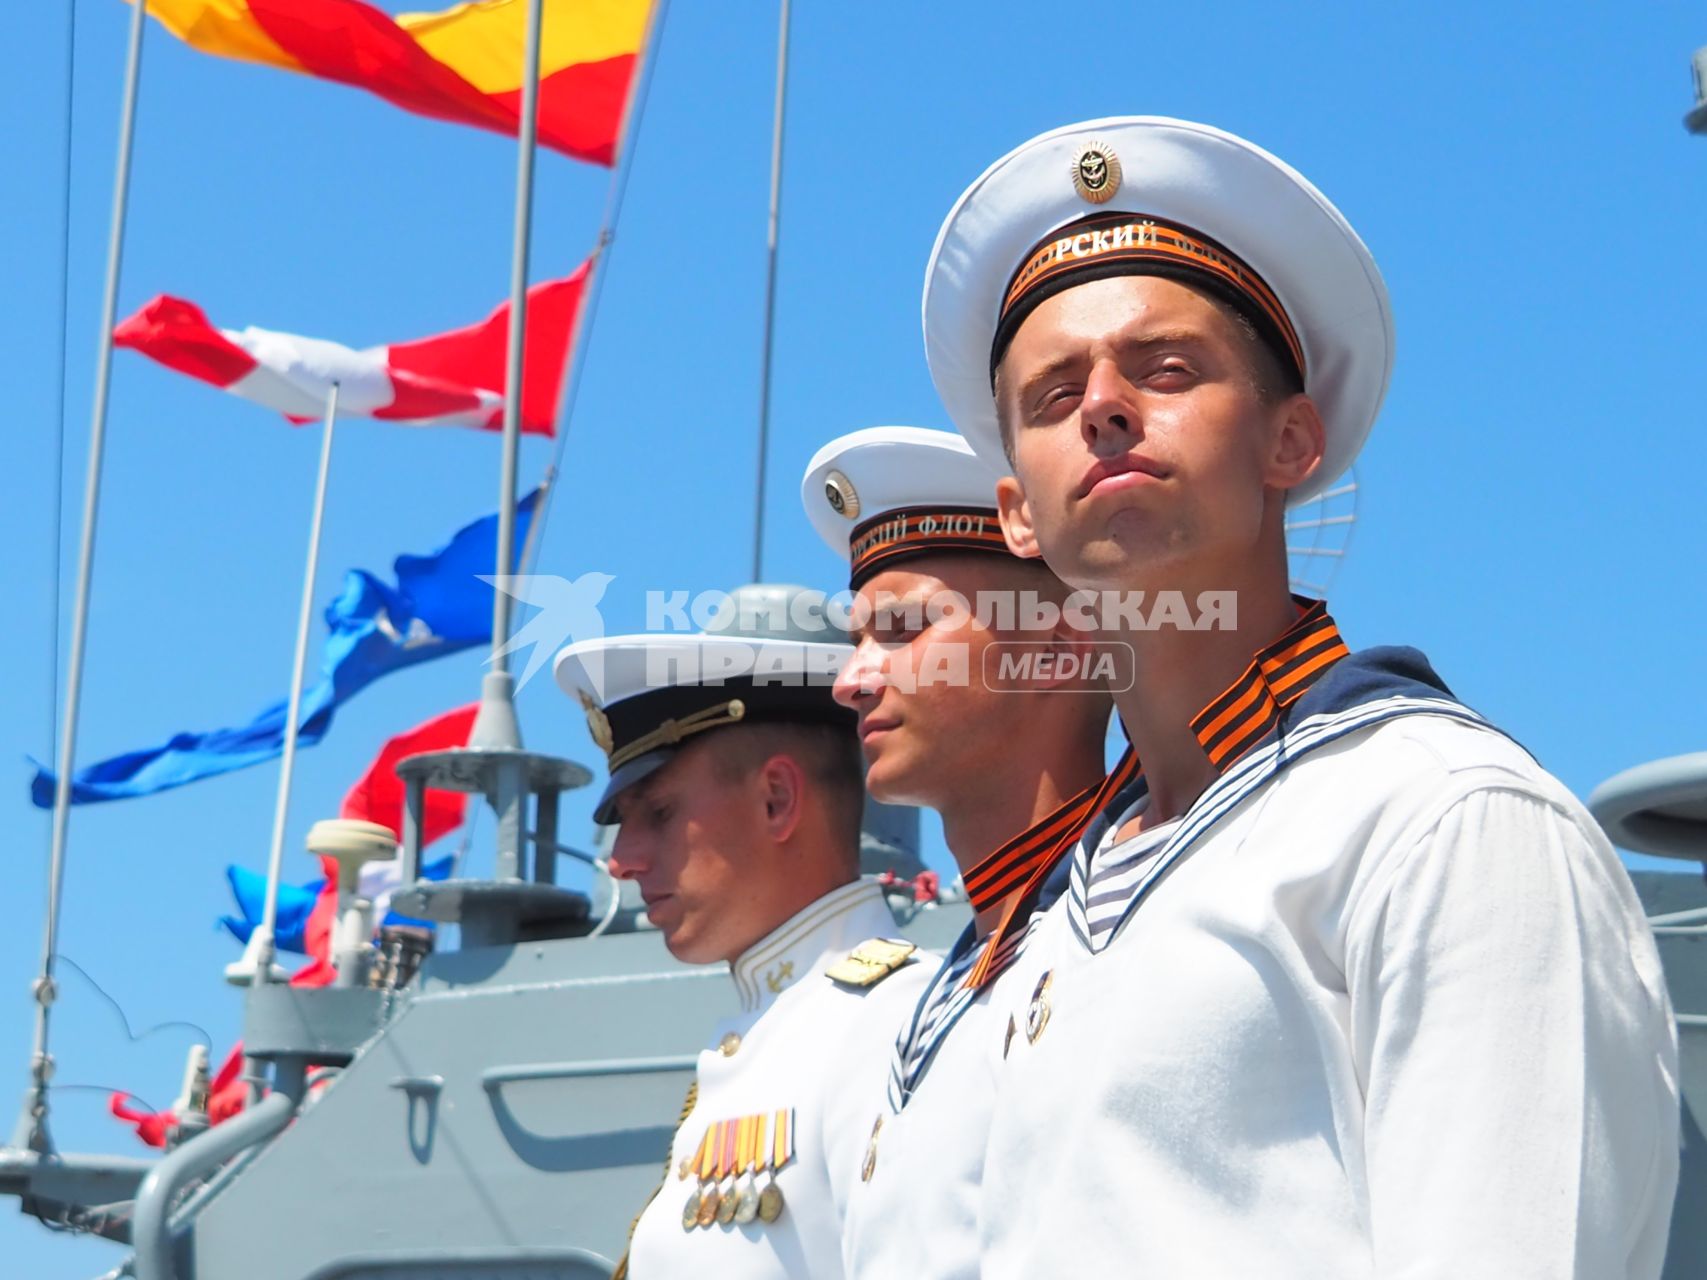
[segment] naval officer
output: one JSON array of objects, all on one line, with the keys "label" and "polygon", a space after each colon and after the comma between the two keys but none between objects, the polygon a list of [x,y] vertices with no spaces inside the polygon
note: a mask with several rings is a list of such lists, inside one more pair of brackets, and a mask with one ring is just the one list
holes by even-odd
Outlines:
[{"label": "naval officer", "polygon": [[[850,1062],[845,1087],[869,1101],[867,1150],[849,1208],[843,1255],[853,1280],[915,1274],[937,1280],[977,1280],[977,1194],[1005,1028],[994,1016],[1052,869],[1074,845],[1085,822],[1131,768],[1104,782],[1104,744],[1111,709],[1107,675],[1095,674],[1095,657],[1111,657],[1063,613],[1067,589],[1041,562],[1013,557],[1004,542],[994,501],[999,472],[980,460],[958,435],[905,425],[853,431],[821,448],[802,477],[802,500],[821,537],[849,562],[855,654],[835,683],[836,700],[858,713],[868,792],[879,800],[935,808],[976,914],[905,1021],[886,1063]],[[1111,662],[1130,680],[1130,662]]]},{"label": "naval officer", "polygon": [[984,1277],[1046,1274],[1305,1277],[1658,1277],[1679,1161],[1675,1031],[1656,951],[1624,869],[1584,807],[1517,744],[1457,701],[1414,649],[1349,650],[1323,603],[1289,596],[1283,528],[1286,505],[1319,493],[1350,464],[1373,424],[1394,358],[1389,300],[1372,256],[1333,203],[1294,170],[1248,141],[1193,122],[1135,117],[1099,120],[1042,134],[990,166],[948,214],[927,267],[923,304],[927,360],[953,421],[983,457],[1010,470],[997,491],[1006,534],[1015,554],[1041,557],[1068,583],[1118,600],[1233,592],[1237,612],[1120,624],[1138,654],[1135,684],[1114,698],[1144,771],[1084,835],[1064,894],[1021,959],[1033,979],[998,1087],[981,1208]]},{"label": "naval officer", "polygon": [[610,779],[594,816],[620,825],[609,861],[613,876],[634,881],[672,956],[689,963],[727,963],[740,1011],[720,1024],[703,1050],[662,1184],[635,1222],[628,1253],[616,1272],[641,1280],[672,1280],[701,1273],[736,1280],[834,1280],[842,1276],[840,1240],[847,1194],[858,1173],[863,1143],[847,1101],[829,1087],[834,1067],[853,1057],[880,1062],[930,970],[907,943],[887,940],[895,925],[878,885],[858,877],[858,847],[863,796],[852,716],[831,697],[831,683],[849,652],[848,645],[696,635],[640,635],[579,642],[557,656],[556,678],[585,707],[593,736],[608,756]]}]

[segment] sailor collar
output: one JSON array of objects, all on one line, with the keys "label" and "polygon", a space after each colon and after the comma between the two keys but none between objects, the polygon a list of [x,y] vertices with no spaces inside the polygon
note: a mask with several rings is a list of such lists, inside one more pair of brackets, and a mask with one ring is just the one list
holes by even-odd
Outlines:
[{"label": "sailor collar", "polygon": [[[1012,893],[1010,903],[985,943],[983,954],[967,975],[965,986],[976,989],[988,984],[1017,953],[1019,936],[1053,870],[1100,816],[1129,808],[1144,786],[1141,768],[1130,746],[1101,783],[1086,789],[1027,831],[1014,838],[965,874],[964,883],[974,911],[982,910]],[[1323,672],[1350,653],[1323,601],[1294,596],[1299,616],[1278,639],[1258,650],[1240,676],[1193,719],[1192,728],[1218,775],[1274,732],[1284,709],[1301,697]]]},{"label": "sailor collar", "polygon": [[[983,952],[967,973],[963,986],[975,990],[988,985],[1018,954],[1024,925],[1031,915],[1041,887],[1063,855],[1075,847],[1087,824],[1099,813],[1113,795],[1125,789],[1137,772],[1136,760],[1129,748],[1114,770],[1061,805],[1055,811],[1009,841],[964,874],[963,883],[975,914],[1009,898],[1004,912],[983,943]],[[975,922],[956,946],[955,956],[975,944]]]},{"label": "sailor collar", "polygon": [[753,945],[730,964],[743,1015],[763,1013],[784,992],[826,968],[831,961],[873,936],[894,932],[894,920],[877,883],[861,879],[844,885],[822,896]]},{"label": "sailor collar", "polygon": [[[1216,777],[1174,825],[1145,872],[1129,884],[1113,927],[1092,928],[1089,915],[1093,858],[1119,822],[1148,792],[1141,772],[1086,827],[1069,866],[1066,898],[1069,923],[1082,944],[1094,953],[1104,949],[1158,883],[1227,815],[1304,757],[1352,734],[1398,717],[1421,714],[1454,719],[1502,732],[1457,700],[1419,651],[1402,647],[1378,647],[1349,654],[1334,635],[1340,653],[1330,658],[1320,644],[1288,639],[1313,624],[1306,615],[1270,649],[1260,652],[1241,680],[1199,714],[1193,725],[1217,769]],[[1256,672],[1263,689],[1251,688],[1252,671]]]},{"label": "sailor collar", "polygon": [[[1192,729],[1220,779],[1265,741],[1284,730],[1286,722],[1325,712],[1342,711],[1395,694],[1416,701],[1457,700],[1419,651],[1401,647],[1378,647],[1351,654],[1323,601],[1293,596],[1300,611],[1294,623],[1280,638],[1258,651],[1236,681],[1204,707],[1192,721]],[[1083,828],[1084,846],[1094,849],[1116,819],[1129,812],[1148,790],[1141,768],[1135,770]]]}]

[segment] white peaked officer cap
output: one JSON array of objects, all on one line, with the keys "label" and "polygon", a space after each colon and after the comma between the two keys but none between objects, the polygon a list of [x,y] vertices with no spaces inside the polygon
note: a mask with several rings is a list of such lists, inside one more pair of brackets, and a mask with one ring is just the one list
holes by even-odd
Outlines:
[{"label": "white peaked officer cap", "polygon": [[610,779],[595,808],[595,820],[606,825],[615,820],[615,797],[666,764],[682,744],[708,732],[738,724],[767,723],[829,724],[853,731],[855,716],[834,701],[830,688],[852,650],[848,644],[708,634],[637,634],[580,641],[560,651],[553,666],[558,684],[583,706],[594,742],[606,753]]},{"label": "white peaked officer cap", "polygon": [[876,426],[841,436],[821,448],[810,462],[802,479],[802,500],[810,520],[824,541],[850,564],[850,588],[855,590],[876,573],[914,556],[964,551],[1010,555],[1001,531],[995,500],[995,484],[1003,474],[978,457],[962,437],[953,433],[908,426]]},{"label": "white peaked officer cap", "polygon": [[1206,125],[1162,117],[1131,116],[1088,121],[1043,133],[997,161],[959,198],[942,226],[925,272],[922,314],[927,363],[951,419],[980,455],[1006,470],[992,393],[993,371],[1014,332],[1041,300],[1086,280],[1121,274],[1163,275],[1206,290],[1250,318],[1258,334],[1294,369],[1321,412],[1326,434],[1325,457],[1312,479],[1289,495],[1293,505],[1319,495],[1353,462],[1371,428],[1387,388],[1394,355],[1394,331],[1387,291],[1371,254],[1336,207],[1301,174],[1251,142]]}]

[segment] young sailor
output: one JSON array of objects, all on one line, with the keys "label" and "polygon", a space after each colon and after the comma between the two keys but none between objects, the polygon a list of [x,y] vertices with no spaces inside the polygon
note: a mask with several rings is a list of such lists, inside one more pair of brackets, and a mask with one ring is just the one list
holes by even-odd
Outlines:
[{"label": "young sailor", "polygon": [[651,1280],[706,1274],[740,1280],[834,1280],[842,1276],[840,1244],[847,1194],[857,1178],[863,1145],[850,1102],[826,1086],[837,1066],[857,1057],[879,1064],[933,966],[920,963],[910,944],[887,941],[895,925],[878,885],[858,879],[858,845],[863,797],[853,717],[831,697],[831,683],[850,650],[845,644],[747,640],[724,636],[640,635],[579,642],[556,658],[557,681],[584,706],[594,739],[607,754],[611,778],[595,812],[598,821],[621,823],[609,862],[614,877],[634,880],[671,954],[688,963],[728,963],[741,1011],[718,1026],[702,1054],[661,1187],[640,1213],[618,1274]]},{"label": "young sailor", "polygon": [[1044,877],[1071,848],[1097,805],[1110,707],[1104,679],[1087,677],[1099,655],[1092,639],[1058,615],[1067,590],[1041,563],[1014,558],[1003,541],[994,501],[997,473],[951,433],[895,425],[858,431],[830,442],[812,460],[802,482],[802,502],[824,541],[849,560],[855,655],[835,684],[836,700],[858,713],[868,791],[879,800],[935,808],[976,914],[904,1024],[887,1065],[850,1062],[845,1088],[867,1100],[867,1149],[849,1209],[843,1252],[850,1278],[926,1275],[933,1280],[977,1280],[977,1195],[1004,1031],[992,1013],[1042,893]]},{"label": "young sailor", "polygon": [[997,162],[963,194],[944,223],[925,275],[924,330],[931,373],[954,421],[983,458],[1012,468],[998,495],[1009,546],[1099,597],[1137,652],[1136,681],[1115,700],[1144,772],[1084,835],[1067,891],[1034,936],[985,1160],[982,1275],[993,1280],[1042,1274],[1306,1277],[1658,1277],[1679,1164],[1675,1031],[1656,952],[1624,869],[1585,809],[1514,742],[1456,700],[1417,651],[1348,649],[1322,604],[1288,596],[1283,521],[1286,504],[1318,493],[1351,463],[1377,415],[1394,354],[1387,294],[1370,253],[1333,205],[1298,173],[1247,141],[1196,123],[1141,117],[1100,120],[1043,134]]}]

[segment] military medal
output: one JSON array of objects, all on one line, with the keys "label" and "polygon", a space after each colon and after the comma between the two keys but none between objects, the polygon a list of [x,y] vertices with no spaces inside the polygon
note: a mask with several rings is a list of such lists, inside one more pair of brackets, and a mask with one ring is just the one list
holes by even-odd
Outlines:
[{"label": "military medal", "polygon": [[883,1117],[881,1113],[876,1119],[872,1128],[867,1149],[861,1171],[861,1180],[868,1183],[874,1174],[877,1158],[878,1139],[883,1123]]},{"label": "military medal", "polygon": [[714,1221],[720,1198],[717,1190],[713,1172],[720,1145],[720,1129],[722,1121],[708,1129],[706,1142],[702,1149],[698,1172],[700,1181],[699,1200],[695,1223],[699,1226],[709,1226]]},{"label": "military medal", "polygon": [[[692,1231],[698,1224],[699,1213],[703,1184],[698,1184],[691,1192],[683,1207],[681,1222],[684,1231]],[[709,1128],[703,1136],[700,1144],[694,1155],[684,1160],[679,1171],[679,1178],[685,1179],[701,1165],[708,1147],[710,1138]]]},{"label": "military medal", "polygon": [[[717,1223],[726,1226],[733,1221],[736,1208],[735,1179],[738,1172],[738,1136],[745,1119],[725,1121],[723,1139],[717,1172],[719,1180],[719,1203],[715,1216]],[[730,1180],[727,1189],[723,1189],[722,1180],[726,1175]]]},{"label": "military medal", "polygon": [[721,1199],[715,1184],[710,1184],[704,1190],[700,1200],[696,1224],[701,1227],[709,1227],[715,1222]]},{"label": "military medal", "polygon": [[737,1193],[733,1217],[736,1224],[746,1226],[757,1218],[759,1197],[754,1171],[763,1130],[763,1115],[743,1118],[738,1138],[737,1159]]},{"label": "military medal", "polygon": [[781,1215],[785,1206],[783,1194],[776,1182],[777,1172],[793,1157],[793,1109],[782,1109],[774,1113],[772,1129],[770,1180],[759,1196],[758,1216],[766,1223],[774,1223]]},{"label": "military medal", "polygon": [[1028,1043],[1034,1044],[1044,1031],[1050,1018],[1051,1008],[1048,997],[1052,982],[1052,969],[1041,974],[1026,1014],[1025,1030]]}]

